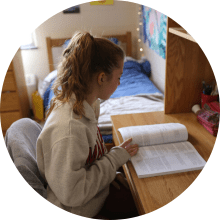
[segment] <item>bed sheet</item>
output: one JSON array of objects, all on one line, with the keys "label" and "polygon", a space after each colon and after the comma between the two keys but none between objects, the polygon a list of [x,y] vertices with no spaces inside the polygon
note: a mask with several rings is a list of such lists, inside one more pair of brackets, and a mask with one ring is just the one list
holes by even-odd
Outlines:
[{"label": "bed sheet", "polygon": [[164,109],[164,98],[163,94],[159,93],[154,93],[152,94],[140,94],[131,96],[127,96],[109,99],[105,101],[100,104],[100,113],[98,121],[99,126],[100,130],[103,135],[111,134],[112,132],[112,128],[111,117],[112,115],[131,114],[149,112],[159,111],[163,111]]}]

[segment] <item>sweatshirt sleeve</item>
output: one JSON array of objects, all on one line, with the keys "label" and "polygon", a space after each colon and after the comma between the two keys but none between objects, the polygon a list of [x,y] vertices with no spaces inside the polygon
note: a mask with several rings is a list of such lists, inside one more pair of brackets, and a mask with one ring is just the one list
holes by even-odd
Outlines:
[{"label": "sweatshirt sleeve", "polygon": [[61,203],[67,206],[75,207],[80,206],[86,204],[90,200],[97,194],[109,185],[114,179],[116,174],[116,170],[125,163],[127,162],[130,157],[126,150],[120,147],[116,147],[112,149],[110,153],[106,154],[99,159],[92,163],[92,165],[88,168],[84,167],[89,153],[89,149],[88,142],[85,137],[84,139],[74,136],[71,137],[67,137],[59,141],[55,144],[46,158],[45,175],[49,185]]}]

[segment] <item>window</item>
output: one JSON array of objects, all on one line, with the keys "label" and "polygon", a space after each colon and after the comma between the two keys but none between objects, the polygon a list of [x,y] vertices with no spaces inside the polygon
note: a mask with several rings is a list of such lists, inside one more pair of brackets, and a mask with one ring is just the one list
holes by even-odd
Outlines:
[{"label": "window", "polygon": [[37,49],[35,37],[35,33],[30,33],[32,34],[28,35],[24,38],[20,47],[20,49],[24,50],[31,49]]}]

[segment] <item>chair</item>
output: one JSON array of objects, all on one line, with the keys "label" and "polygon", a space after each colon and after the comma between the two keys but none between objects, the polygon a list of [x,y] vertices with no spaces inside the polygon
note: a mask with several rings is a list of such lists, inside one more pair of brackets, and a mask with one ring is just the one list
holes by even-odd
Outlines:
[{"label": "chair", "polygon": [[42,178],[38,169],[36,158],[36,142],[39,135],[42,129],[42,127],[36,122],[28,118],[22,118],[12,124],[6,133],[5,140],[6,146],[11,157],[16,167],[20,173],[32,188],[42,196],[46,199],[46,183],[43,178]]}]

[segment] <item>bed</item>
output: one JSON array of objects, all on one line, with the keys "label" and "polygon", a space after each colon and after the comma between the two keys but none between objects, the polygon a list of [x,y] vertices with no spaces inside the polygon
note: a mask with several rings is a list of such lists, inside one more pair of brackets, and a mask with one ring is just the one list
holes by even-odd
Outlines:
[{"label": "bed", "polygon": [[[150,79],[151,69],[149,61],[145,59],[137,60],[132,58],[132,53],[131,49],[132,47],[131,32],[127,32],[126,34],[122,35],[118,35],[104,36],[107,38],[120,45],[124,50],[126,55],[124,65],[123,73],[121,79],[121,84],[108,100],[100,100],[100,115],[98,125],[102,134],[104,140],[107,144],[111,145],[115,144],[112,141],[112,126],[110,117],[111,115],[124,114],[145,112],[162,111],[164,110],[164,97],[162,93],[153,83]],[[46,77],[41,85],[40,92],[42,98],[43,98],[44,107],[45,111],[48,108],[50,101],[54,94],[51,88],[56,78],[57,71],[54,67],[54,60],[52,50],[55,47],[62,47],[69,38],[57,39],[52,39],[48,37],[46,39],[49,64],[50,70],[50,74]]]}]

